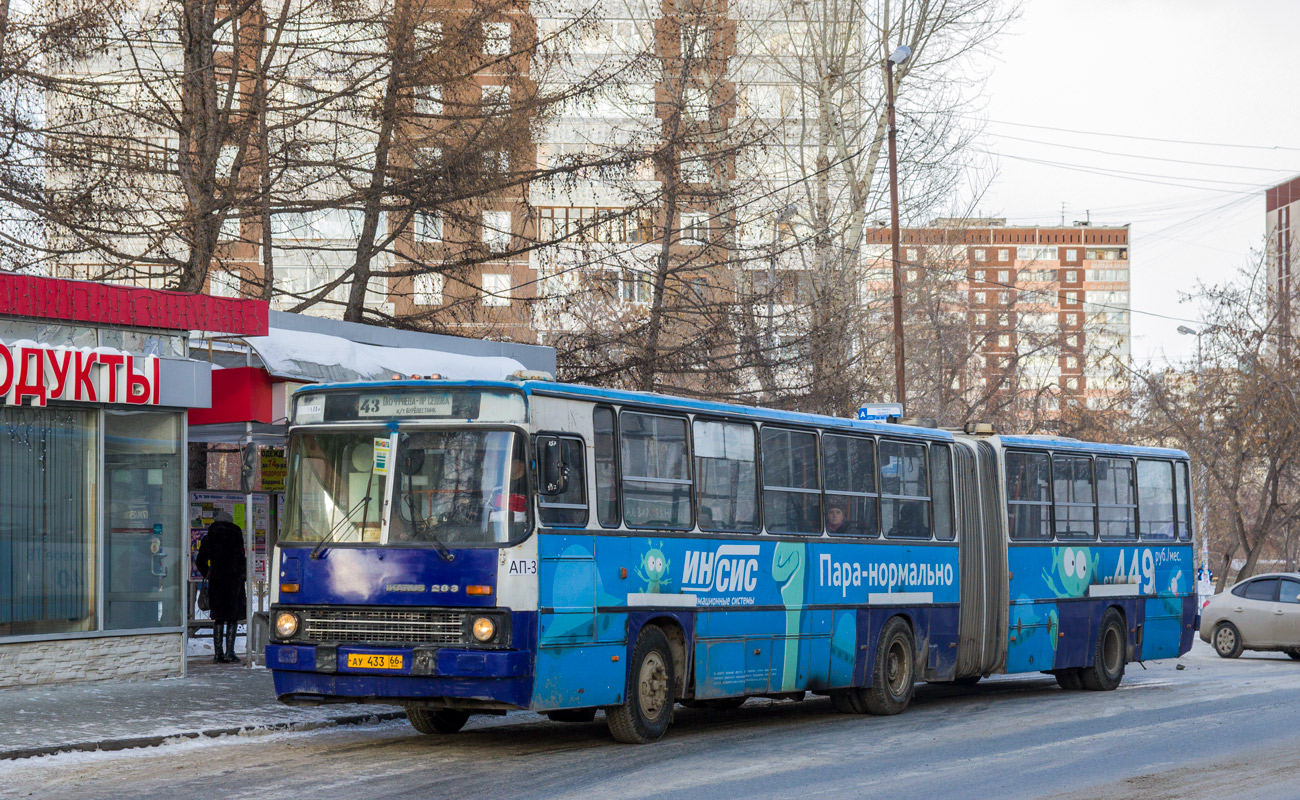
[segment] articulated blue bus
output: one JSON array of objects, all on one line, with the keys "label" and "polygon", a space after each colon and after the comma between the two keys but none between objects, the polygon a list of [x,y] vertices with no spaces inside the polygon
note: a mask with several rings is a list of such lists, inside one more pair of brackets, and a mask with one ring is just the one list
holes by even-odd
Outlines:
[{"label": "articulated blue bus", "polygon": [[664,735],[674,704],[727,709],[753,696],[789,698],[826,694],[841,713],[894,714],[906,708],[918,681],[969,683],[997,673],[1048,672],[1066,689],[1113,690],[1130,661],[1174,657],[1190,650],[1195,608],[1188,458],[1180,451],[1031,436],[1000,436],[842,419],[523,379],[492,382],[417,380],[305,387],[296,393],[290,434],[288,515],[275,550],[271,639],[265,653],[279,699],[287,703],[370,702],[405,705],[412,726],[424,733],[455,733],[472,714],[530,709],[564,721],[592,720],[601,709],[616,740],[643,743]]}]

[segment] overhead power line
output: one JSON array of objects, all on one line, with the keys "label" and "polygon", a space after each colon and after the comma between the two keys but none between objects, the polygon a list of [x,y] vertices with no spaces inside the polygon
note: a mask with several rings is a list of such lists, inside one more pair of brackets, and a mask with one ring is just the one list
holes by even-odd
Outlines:
[{"label": "overhead power line", "polygon": [[1265,145],[1239,144],[1190,140],[1184,140],[1113,133],[1097,131],[1089,131],[990,119],[989,122],[996,124],[1074,134],[1155,142],[1159,143],[1254,150],[1275,151],[1300,152],[1300,147],[1293,147],[1278,145]]}]

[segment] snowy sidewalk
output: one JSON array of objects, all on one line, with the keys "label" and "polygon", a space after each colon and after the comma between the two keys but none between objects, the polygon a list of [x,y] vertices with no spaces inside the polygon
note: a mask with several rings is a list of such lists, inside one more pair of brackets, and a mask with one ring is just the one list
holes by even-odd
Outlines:
[{"label": "snowy sidewalk", "polygon": [[301,729],[405,717],[400,707],[377,705],[333,705],[314,707],[290,707],[275,700],[270,671],[238,665],[217,665],[190,660],[188,677],[154,680],[27,687],[0,690],[0,760],[75,750],[112,750],[155,745],[169,739],[232,734],[248,730]]}]

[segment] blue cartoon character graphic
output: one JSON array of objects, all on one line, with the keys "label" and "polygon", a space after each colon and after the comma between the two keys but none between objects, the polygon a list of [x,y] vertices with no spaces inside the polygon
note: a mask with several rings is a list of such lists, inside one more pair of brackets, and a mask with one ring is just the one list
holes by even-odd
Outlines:
[{"label": "blue cartoon character graphic", "polygon": [[644,593],[659,593],[664,591],[671,582],[669,577],[670,567],[670,562],[662,552],[662,541],[657,548],[651,542],[651,549],[642,555],[641,564],[634,569],[638,577],[645,582]]},{"label": "blue cartoon character graphic", "polygon": [[[1043,575],[1047,588],[1058,598],[1075,598],[1084,596],[1099,566],[1100,556],[1092,553],[1087,547],[1053,547],[1053,562],[1050,569],[1043,569]],[[1059,589],[1053,574],[1061,580]]]}]

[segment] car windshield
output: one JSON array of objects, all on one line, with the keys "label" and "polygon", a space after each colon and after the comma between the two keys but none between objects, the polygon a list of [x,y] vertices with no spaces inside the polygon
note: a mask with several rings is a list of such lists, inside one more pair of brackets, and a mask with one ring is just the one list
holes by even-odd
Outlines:
[{"label": "car windshield", "polygon": [[394,481],[386,543],[454,546],[499,544],[519,539],[527,531],[526,468],[523,437],[509,431],[452,429],[413,432],[393,437],[390,431],[382,428],[344,431],[296,431],[291,442],[291,481],[288,502],[288,516],[282,538],[287,541],[382,544],[384,507],[390,479]]},{"label": "car windshield", "polygon": [[381,428],[361,431],[297,432],[291,443],[291,482],[287,501],[288,517],[282,536],[285,540],[380,543],[383,505],[387,486],[387,459],[390,440],[388,432]]},{"label": "car windshield", "polygon": [[456,430],[417,431],[401,437],[395,467],[395,490],[388,543],[440,543],[446,546],[499,544],[519,539],[527,529],[526,468],[523,438],[508,430]]}]

